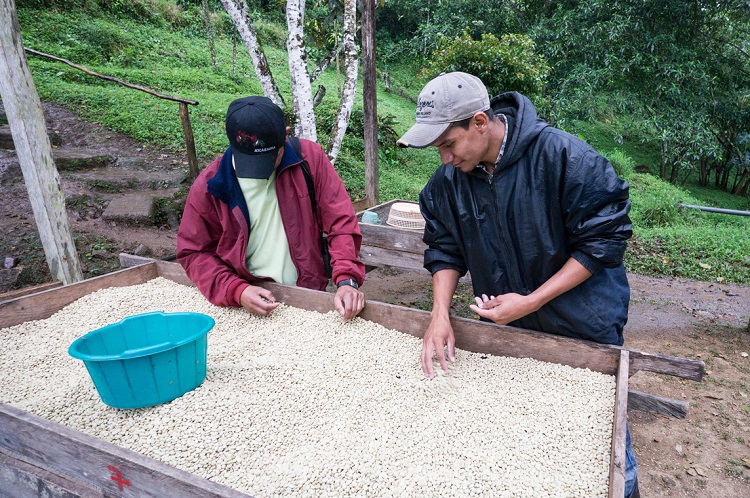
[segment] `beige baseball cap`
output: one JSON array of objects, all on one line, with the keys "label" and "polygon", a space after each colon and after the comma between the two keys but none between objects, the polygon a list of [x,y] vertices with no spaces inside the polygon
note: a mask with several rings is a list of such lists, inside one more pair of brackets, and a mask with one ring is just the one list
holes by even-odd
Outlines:
[{"label": "beige baseball cap", "polygon": [[486,87],[478,77],[462,72],[441,73],[441,74],[427,83],[420,94],[418,99],[416,113],[416,122],[397,142],[398,146],[405,147],[424,148],[435,142],[448,128],[452,123],[466,119],[472,116],[477,112],[482,112],[490,109],[490,100]]}]

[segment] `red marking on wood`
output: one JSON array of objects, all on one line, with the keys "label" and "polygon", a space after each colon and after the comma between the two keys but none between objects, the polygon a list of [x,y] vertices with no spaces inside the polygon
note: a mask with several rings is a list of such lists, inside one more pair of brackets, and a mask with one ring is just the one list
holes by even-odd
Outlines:
[{"label": "red marking on wood", "polygon": [[116,467],[112,466],[108,466],[108,470],[114,474],[109,478],[117,483],[120,491],[124,490],[123,486],[129,486],[132,484],[123,478],[120,471]]}]

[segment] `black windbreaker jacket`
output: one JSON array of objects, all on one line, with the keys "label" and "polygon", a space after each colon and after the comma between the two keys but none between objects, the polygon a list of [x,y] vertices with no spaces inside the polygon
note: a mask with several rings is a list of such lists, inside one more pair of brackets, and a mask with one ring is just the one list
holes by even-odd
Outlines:
[{"label": "black windbreaker jacket", "polygon": [[539,119],[531,101],[515,91],[493,97],[491,104],[494,112],[504,114],[508,120],[506,149],[491,178],[480,168],[467,175],[449,164],[439,167],[420,194],[420,206],[426,221],[424,266],[432,273],[448,268],[470,273],[475,295],[498,295],[513,292],[527,296],[555,274],[571,256],[594,274],[585,282],[551,301],[539,310],[509,325],[609,344],[623,345],[622,331],[626,322],[630,291],[623,263],[627,240],[632,234],[627,182],[618,178],[611,164],[584,141]]}]

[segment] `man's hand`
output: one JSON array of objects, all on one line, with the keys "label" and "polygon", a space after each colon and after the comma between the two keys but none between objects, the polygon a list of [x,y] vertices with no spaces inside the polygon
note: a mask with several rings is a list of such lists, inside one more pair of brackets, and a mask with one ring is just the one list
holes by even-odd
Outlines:
[{"label": "man's hand", "polygon": [[505,325],[536,311],[556,297],[570,290],[591,277],[592,273],[579,262],[571,256],[562,268],[536,290],[527,296],[523,296],[515,293],[510,293],[497,296],[488,296],[484,294],[480,297],[475,297],[476,303],[469,308],[480,316],[491,320],[500,325]]},{"label": "man's hand", "polygon": [[242,293],[240,299],[240,304],[244,308],[252,313],[264,316],[268,315],[272,310],[276,308],[279,304],[275,299],[271,291],[257,286],[249,285]]},{"label": "man's hand", "polygon": [[423,337],[423,345],[421,357],[423,371],[426,377],[431,379],[435,377],[433,366],[433,355],[436,355],[441,367],[445,373],[448,369],[445,351],[445,346],[447,346],[447,355],[449,360],[455,364],[455,342],[453,330],[448,316],[440,315],[432,319]]},{"label": "man's hand", "polygon": [[524,296],[514,293],[508,293],[497,297],[484,294],[480,297],[475,297],[477,305],[470,305],[470,309],[480,316],[491,320],[500,325],[504,325],[530,314],[538,309],[530,296]]},{"label": "man's hand", "polygon": [[343,285],[337,289],[334,298],[334,307],[342,316],[345,321],[355,317],[365,306],[365,294],[353,287],[348,285]]}]

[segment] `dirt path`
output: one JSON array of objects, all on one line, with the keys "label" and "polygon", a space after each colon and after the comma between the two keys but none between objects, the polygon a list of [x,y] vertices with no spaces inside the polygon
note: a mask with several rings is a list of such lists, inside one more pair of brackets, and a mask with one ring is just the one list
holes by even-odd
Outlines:
[{"label": "dirt path", "polygon": [[[750,287],[630,275],[631,293],[630,319],[625,331],[626,346],[640,350],[702,360],[707,366],[703,383],[684,381],[671,377],[639,372],[630,379],[630,388],[688,402],[691,410],[684,421],[637,412],[631,414],[630,421],[635,450],[640,465],[639,476],[642,495],[646,497],[750,497],[750,357],[750,333],[747,328],[750,315]],[[138,227],[116,226],[103,222],[99,216],[113,193],[99,191],[89,183],[63,177],[65,194],[83,199],[69,214],[89,276],[118,268],[117,253],[141,251],[150,256],[163,257],[174,254],[176,226]],[[13,153],[0,150],[0,258],[12,257],[25,270],[19,284],[40,283],[49,277],[17,161]],[[95,123],[85,123],[61,107],[44,105],[49,126],[59,134],[63,147],[101,148],[114,155],[141,158],[152,169],[181,167],[185,158],[142,146]],[[370,271],[363,289],[369,299],[427,309],[431,303],[430,278],[423,272],[406,272],[378,267]],[[465,315],[468,299],[457,300],[455,311]],[[463,296],[470,295],[469,287],[462,285]]]}]

